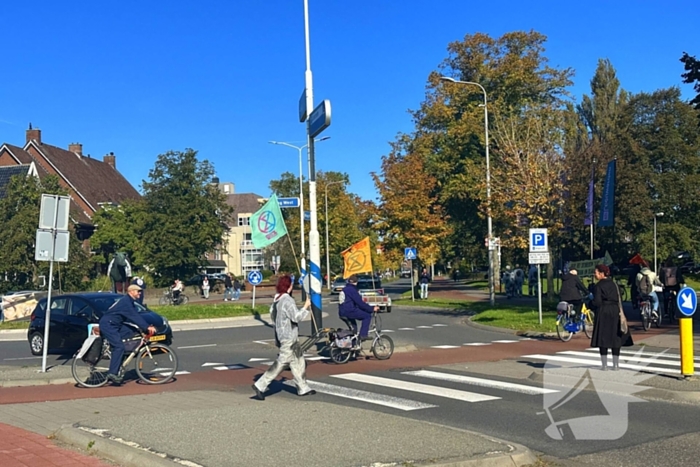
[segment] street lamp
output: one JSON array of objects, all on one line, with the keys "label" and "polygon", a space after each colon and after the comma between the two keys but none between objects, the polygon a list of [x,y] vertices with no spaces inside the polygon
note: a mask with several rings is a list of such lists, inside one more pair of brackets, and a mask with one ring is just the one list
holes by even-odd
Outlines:
[{"label": "street lamp", "polygon": [[325,184],[325,219],[326,227],[325,225],[326,247],[326,262],[327,282],[327,286],[330,291],[331,287],[330,267],[329,262],[329,238],[328,215],[328,186],[335,184],[345,183],[343,179],[339,181],[329,182]]},{"label": "street lamp", "polygon": [[[300,221],[301,243],[301,275],[305,274],[306,266],[305,262],[306,262],[304,219],[304,207],[303,184],[302,153],[303,149],[307,147],[308,144],[301,146],[296,146],[286,142],[273,141],[269,141],[270,144],[281,145],[296,149],[298,150],[299,160],[299,174],[300,196]],[[330,139],[330,136],[326,136],[321,138],[316,139],[315,142],[321,142]],[[302,289],[302,295],[305,295],[303,288]]]},{"label": "street lamp", "polygon": [[479,86],[484,96],[484,102],[482,105],[484,108],[485,134],[486,179],[487,201],[487,221],[488,243],[489,271],[489,294],[491,307],[495,305],[494,267],[493,260],[493,248],[492,250],[493,240],[491,208],[490,172],[489,144],[488,127],[487,93],[481,84],[474,82],[462,81],[449,77],[441,76],[440,80],[459,84]]},{"label": "street lamp", "polygon": [[657,217],[661,217],[664,216],[664,212],[659,212],[654,214],[654,272],[658,274],[657,263]]}]

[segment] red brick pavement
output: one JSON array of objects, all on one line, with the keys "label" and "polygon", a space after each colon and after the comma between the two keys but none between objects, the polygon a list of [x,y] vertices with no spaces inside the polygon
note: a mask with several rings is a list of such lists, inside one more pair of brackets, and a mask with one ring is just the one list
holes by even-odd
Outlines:
[{"label": "red brick pavement", "polygon": [[54,467],[58,466],[65,467],[109,467],[110,464],[105,463],[94,457],[57,446],[50,438],[15,427],[0,423],[0,466],[5,467]]}]

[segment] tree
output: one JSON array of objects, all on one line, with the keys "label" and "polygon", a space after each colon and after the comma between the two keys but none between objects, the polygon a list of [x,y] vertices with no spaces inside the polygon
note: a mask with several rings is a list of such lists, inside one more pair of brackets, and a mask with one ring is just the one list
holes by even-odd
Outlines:
[{"label": "tree", "polygon": [[[691,56],[684,52],[680,60],[684,65],[686,72],[681,75],[684,83],[690,84],[694,84],[694,90],[698,93],[689,103],[694,106],[696,111],[700,111],[700,62],[693,56]],[[700,113],[698,113],[698,117],[700,118]]]},{"label": "tree", "polygon": [[[35,244],[37,224],[39,216],[42,193],[66,195],[65,189],[60,188],[57,176],[47,176],[41,181],[35,177],[15,176],[9,182],[5,197],[0,202],[0,223],[3,227],[0,231],[0,269],[7,280],[0,282],[0,293],[13,289],[34,289],[38,287],[38,276],[46,275],[48,284],[49,262],[35,262]],[[71,225],[71,234],[69,242],[69,260],[66,264],[56,263],[54,270],[56,289],[81,290],[84,284],[83,280],[90,272],[87,253],[83,249]]]},{"label": "tree", "polygon": [[92,261],[103,266],[102,271],[106,273],[106,267],[118,251],[127,252],[133,267],[137,267],[142,264],[142,260],[139,245],[138,219],[142,218],[143,204],[139,201],[132,201],[128,200],[116,207],[104,207],[96,212],[93,216],[92,221],[96,228],[95,232],[90,239],[91,248],[95,252]]},{"label": "tree", "polygon": [[206,160],[200,161],[197,157],[197,152],[187,148],[184,152],[172,151],[159,155],[153,169],[149,170],[149,181],[143,181],[143,209],[135,221],[136,229],[139,233],[141,250],[138,255],[140,262],[155,272],[157,282],[162,285],[171,282],[175,277],[185,278],[198,272],[198,269],[206,265],[206,253],[220,247],[232,210],[226,203],[226,198],[212,182],[215,173],[212,165]]}]

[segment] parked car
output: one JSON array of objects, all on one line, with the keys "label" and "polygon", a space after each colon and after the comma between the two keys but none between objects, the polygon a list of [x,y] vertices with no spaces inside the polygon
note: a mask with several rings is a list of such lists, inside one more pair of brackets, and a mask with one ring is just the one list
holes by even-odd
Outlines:
[{"label": "parked car", "polygon": [[[55,354],[71,354],[78,350],[88,336],[87,325],[98,323],[104,312],[125,295],[113,293],[89,292],[85,293],[66,294],[52,297],[49,334],[49,346],[48,353]],[[47,298],[41,298],[30,317],[30,323],[27,334],[30,350],[33,355],[41,355],[43,351]],[[158,335],[164,334],[166,338],[165,343],[169,345],[172,341],[172,332],[167,319],[136,302],[137,308],[145,320],[156,327]]]},{"label": "parked car", "polygon": [[331,292],[329,292],[333,295],[338,295],[343,289],[347,283],[347,280],[343,278],[339,277],[334,280],[331,286]]}]

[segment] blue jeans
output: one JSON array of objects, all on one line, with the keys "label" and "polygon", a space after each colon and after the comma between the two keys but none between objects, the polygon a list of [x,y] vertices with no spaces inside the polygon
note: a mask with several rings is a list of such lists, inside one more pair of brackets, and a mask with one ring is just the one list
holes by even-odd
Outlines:
[{"label": "blue jeans", "polygon": [[240,297],[240,289],[234,289],[233,292],[233,300],[238,300]]},{"label": "blue jeans", "polygon": [[420,287],[421,292],[420,292],[422,300],[423,299],[427,299],[428,297],[428,283],[422,283],[421,282]]},{"label": "blue jeans", "polygon": [[654,312],[658,312],[659,304],[659,302],[657,294],[654,290],[649,295],[650,299],[651,297],[652,308]]},{"label": "blue jeans", "polygon": [[226,287],[224,293],[224,300],[231,299],[233,298],[233,288],[231,287]]}]

